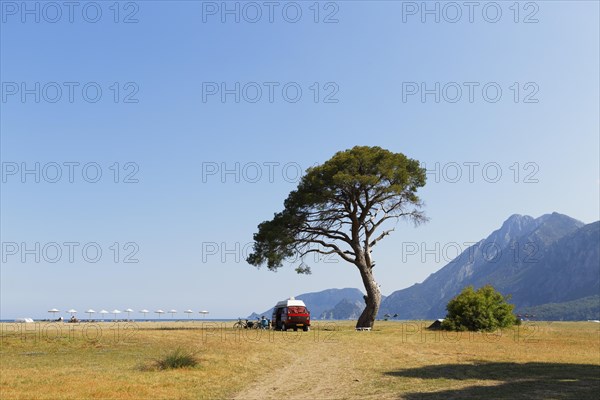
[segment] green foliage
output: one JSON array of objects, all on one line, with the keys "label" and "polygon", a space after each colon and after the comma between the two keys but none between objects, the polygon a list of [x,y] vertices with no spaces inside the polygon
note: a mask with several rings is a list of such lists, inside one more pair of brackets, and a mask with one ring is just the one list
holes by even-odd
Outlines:
[{"label": "green foliage", "polygon": [[457,296],[450,300],[446,307],[448,312],[447,316],[442,323],[442,328],[447,330],[462,331],[493,331],[500,328],[505,328],[516,324],[518,320],[513,313],[514,305],[508,303],[509,297],[505,297],[490,285],[487,285],[476,290],[471,286],[467,287]]},{"label": "green foliage", "polygon": [[[417,189],[425,185],[426,176],[418,161],[407,158],[404,154],[391,152],[379,147],[357,146],[351,149],[339,152],[323,164],[308,169],[296,189],[290,193],[284,203],[284,210],[274,215],[273,219],[260,224],[254,238],[253,251],[246,260],[256,267],[266,264],[271,271],[281,267],[284,261],[296,255],[304,256],[318,246],[329,254],[336,254],[346,261],[353,263],[360,252],[359,246],[366,246],[365,254],[370,255],[370,246],[376,243],[375,231],[382,224],[376,224],[391,218],[408,218],[416,223],[425,220],[419,209],[422,203],[416,194]],[[310,273],[310,269],[303,265],[295,270],[299,273]]]},{"label": "green foliage", "polygon": [[155,365],[156,369],[162,370],[184,368],[188,368],[195,367],[199,362],[195,355],[191,352],[178,348],[161,357],[155,361]]}]

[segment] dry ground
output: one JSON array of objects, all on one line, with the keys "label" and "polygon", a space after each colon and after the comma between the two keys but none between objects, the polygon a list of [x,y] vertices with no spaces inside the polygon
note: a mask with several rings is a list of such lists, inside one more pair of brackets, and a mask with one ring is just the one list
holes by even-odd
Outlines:
[{"label": "dry ground", "polygon": [[[503,399],[597,399],[600,392],[600,323],[528,323],[517,329],[505,330],[497,335],[467,334],[458,335],[426,331],[424,322],[378,322],[373,332],[354,332],[352,322],[318,323],[311,332],[233,331],[231,323],[165,322],[130,325],[106,323],[96,326],[63,324],[59,332],[56,325],[31,327],[25,333],[16,324],[2,324],[0,359],[0,399],[259,399],[282,398],[325,399],[465,399],[472,398]],[[178,347],[195,352],[200,360],[199,367],[170,371],[149,371],[145,368],[164,353]]]}]

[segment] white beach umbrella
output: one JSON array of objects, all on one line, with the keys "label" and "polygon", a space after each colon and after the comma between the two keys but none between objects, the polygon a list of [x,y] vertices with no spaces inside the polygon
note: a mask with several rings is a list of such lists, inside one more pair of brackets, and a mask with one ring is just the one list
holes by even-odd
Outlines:
[{"label": "white beach umbrella", "polygon": [[146,314],[150,312],[149,311],[145,309],[141,309],[143,310],[138,311],[144,315],[144,318],[146,318]]},{"label": "white beach umbrella", "polygon": [[99,313],[103,315],[103,320],[105,319],[105,315],[109,313],[107,310],[102,309]]},{"label": "white beach umbrella", "polygon": [[116,319],[117,314],[120,314],[121,312],[121,311],[117,309],[113,309],[115,310],[111,311],[112,314],[114,314],[114,319]]},{"label": "white beach umbrella", "polygon": [[130,313],[133,312],[134,312],[134,310],[130,308],[128,308],[123,311],[126,312],[128,315],[128,320],[130,317]]},{"label": "white beach umbrella", "polygon": [[175,313],[177,313],[177,310],[173,309],[172,309],[168,312],[171,313],[173,319]]},{"label": "white beach umbrella", "polygon": [[209,314],[209,311],[205,310],[203,310],[198,313],[203,314],[203,317],[206,317],[207,314]]},{"label": "white beach umbrella", "polygon": [[162,313],[164,313],[164,311],[160,309],[158,310],[156,310],[155,313],[157,313],[159,316],[159,320],[160,318]]},{"label": "white beach umbrella", "polygon": [[95,310],[91,309],[89,309],[85,312],[89,315],[89,319],[91,319],[91,314],[95,313]]},{"label": "white beach umbrella", "polygon": [[55,317],[55,314],[61,311],[55,308],[51,308],[53,309],[48,310],[48,312],[53,314],[53,317]]},{"label": "white beach umbrella", "polygon": [[190,314],[194,313],[193,312],[192,310],[188,309],[189,310],[185,310],[184,313],[188,314],[188,319],[190,318]]},{"label": "white beach umbrella", "polygon": [[73,309],[69,309],[71,310],[66,311],[66,313],[70,313],[73,317],[77,312],[77,311]]}]

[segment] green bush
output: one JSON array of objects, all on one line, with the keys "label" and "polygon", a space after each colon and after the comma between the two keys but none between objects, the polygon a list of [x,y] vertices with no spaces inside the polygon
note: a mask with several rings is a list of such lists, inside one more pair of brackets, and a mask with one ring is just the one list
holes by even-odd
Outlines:
[{"label": "green bush", "polygon": [[471,286],[467,287],[457,296],[450,300],[446,307],[448,313],[442,324],[442,329],[458,331],[493,331],[500,328],[505,328],[517,324],[518,320],[513,313],[514,305],[508,303],[509,296],[505,297],[490,285],[487,285],[476,290]]},{"label": "green bush", "polygon": [[166,354],[162,357],[156,360],[155,365],[156,368],[161,370],[183,368],[195,367],[199,362],[195,355],[191,352],[182,349],[178,348]]}]

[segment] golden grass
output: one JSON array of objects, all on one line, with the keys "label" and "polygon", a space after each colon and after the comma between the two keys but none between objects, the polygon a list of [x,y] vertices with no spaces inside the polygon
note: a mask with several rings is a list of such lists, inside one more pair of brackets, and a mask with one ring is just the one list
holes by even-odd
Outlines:
[{"label": "golden grass", "polygon": [[[61,324],[61,333],[52,325],[27,326],[28,332],[19,332],[26,325],[2,324],[0,359],[0,399],[195,399],[300,397],[329,399],[362,398],[374,399],[501,398],[579,398],[596,398],[600,390],[600,323],[527,323],[521,327],[503,331],[500,335],[464,333],[460,335],[426,331],[424,322],[377,322],[373,332],[355,332],[351,321],[331,323],[316,323],[312,332],[236,331],[230,328],[233,323],[174,322],[127,324],[100,323],[102,335],[88,324]],[[177,348],[192,352],[200,360],[197,367],[173,370],[153,370],[147,367],[164,354]]]}]

